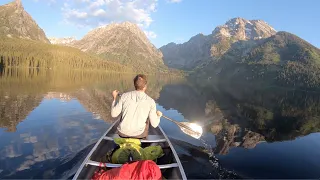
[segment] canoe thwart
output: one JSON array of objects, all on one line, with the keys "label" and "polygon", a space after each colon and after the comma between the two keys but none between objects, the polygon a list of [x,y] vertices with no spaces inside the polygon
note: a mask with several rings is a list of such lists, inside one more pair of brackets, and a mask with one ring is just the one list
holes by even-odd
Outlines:
[{"label": "canoe thwart", "polygon": [[[164,137],[156,135],[149,135],[148,134],[147,139],[141,139],[140,142],[143,143],[157,143],[166,142],[166,139]],[[115,134],[116,135],[111,136],[113,137],[107,136],[106,136],[102,139],[113,141],[114,138],[119,138],[119,136]]]},{"label": "canoe thwart", "polygon": [[[172,163],[170,164],[158,165],[160,169],[165,169],[178,167],[178,164],[176,163]],[[103,163],[104,167],[115,168],[120,167],[123,165],[121,164],[117,164],[107,163]],[[99,162],[88,160],[89,161],[85,164],[89,165],[96,166],[100,167],[99,166],[101,165],[100,162]]]}]

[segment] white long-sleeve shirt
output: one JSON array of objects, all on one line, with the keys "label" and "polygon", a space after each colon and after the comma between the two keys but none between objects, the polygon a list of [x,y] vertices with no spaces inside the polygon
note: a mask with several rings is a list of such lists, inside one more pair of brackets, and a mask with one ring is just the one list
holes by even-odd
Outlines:
[{"label": "white long-sleeve shirt", "polygon": [[118,127],[118,131],[128,136],[137,136],[143,133],[146,125],[146,121],[149,117],[150,123],[153,127],[157,127],[160,122],[160,117],[156,113],[156,104],[154,100],[145,93],[141,91],[133,91],[122,94],[117,104],[115,100],[112,103],[111,112],[111,116],[115,118],[122,114],[122,119]]}]

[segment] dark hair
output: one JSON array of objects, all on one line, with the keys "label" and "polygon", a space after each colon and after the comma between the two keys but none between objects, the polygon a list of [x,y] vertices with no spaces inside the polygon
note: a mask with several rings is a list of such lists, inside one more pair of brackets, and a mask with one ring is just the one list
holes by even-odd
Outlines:
[{"label": "dark hair", "polygon": [[134,79],[134,85],[136,90],[144,90],[142,89],[146,86],[147,82],[147,79],[145,75],[143,74],[138,74]]}]

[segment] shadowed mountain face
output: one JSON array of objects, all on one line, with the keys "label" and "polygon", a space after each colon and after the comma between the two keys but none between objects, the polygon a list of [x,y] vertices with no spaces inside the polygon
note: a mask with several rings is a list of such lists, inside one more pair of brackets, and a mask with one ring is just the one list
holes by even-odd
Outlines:
[{"label": "shadowed mountain face", "polygon": [[255,84],[258,86],[281,86],[293,88],[308,89],[316,90],[320,88],[320,50],[304,40],[294,35],[287,32],[277,32],[265,22],[260,20],[254,20],[250,21],[240,18],[235,18],[230,20],[225,24],[216,28],[210,35],[199,34],[191,38],[188,42],[181,44],[177,44],[171,43],[160,48],[164,56],[164,61],[168,66],[186,70],[192,70],[190,76],[196,81],[200,81],[208,86],[214,83],[220,79],[227,81],[237,82],[242,81]]},{"label": "shadowed mountain face", "polygon": [[210,85],[214,81],[221,79],[232,82],[237,82],[242,81],[247,84],[254,84],[257,86],[280,86],[305,89],[319,89],[320,85],[319,72],[320,74],[320,50],[298,37],[292,34],[284,32],[278,32],[277,34],[258,43],[254,46],[250,46],[251,50],[239,55],[239,53],[245,51],[242,48],[248,47],[246,42],[239,42],[233,45],[231,49],[217,62],[212,62],[206,65],[205,67],[197,69],[194,75],[205,84]]},{"label": "shadowed mountain face", "polygon": [[14,1],[8,4],[0,6],[0,36],[15,37],[34,40],[35,40],[47,43],[50,43],[46,36],[44,32],[24,9],[22,5],[21,0],[14,0]]},{"label": "shadowed mountain face", "polygon": [[265,22],[261,20],[251,20],[251,21],[241,18],[233,18],[227,22],[223,25],[216,27],[213,32],[209,35],[204,35],[201,33],[193,37],[187,42],[180,44],[171,43],[160,48],[164,56],[164,63],[170,67],[189,70],[194,68],[200,65],[207,64],[212,61],[216,61],[222,56],[230,49],[232,44],[241,41],[245,41],[252,45],[257,41],[261,39],[267,38],[275,34],[277,32]]}]

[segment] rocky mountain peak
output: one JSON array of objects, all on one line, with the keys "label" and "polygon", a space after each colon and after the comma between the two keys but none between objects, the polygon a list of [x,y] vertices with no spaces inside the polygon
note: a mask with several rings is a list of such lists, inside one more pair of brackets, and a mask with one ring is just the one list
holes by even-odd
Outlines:
[{"label": "rocky mountain peak", "polygon": [[111,60],[125,64],[131,64],[135,67],[140,69],[143,68],[148,69],[160,67],[165,67],[162,58],[162,54],[149,40],[144,32],[140,29],[138,25],[128,22],[121,23],[113,23],[103,26],[101,26],[91,31],[80,40],[75,42],[70,45],[73,47],[75,47],[85,52],[89,52],[104,56],[110,60]]},{"label": "rocky mountain peak", "polygon": [[76,41],[77,41],[75,37],[68,37],[60,38],[50,37],[49,40],[51,43],[52,44],[67,45],[75,42]]},{"label": "rocky mountain peak", "polygon": [[229,20],[225,23],[227,25],[240,24],[240,23],[245,24],[243,23],[247,23],[251,22],[243,18],[237,17],[235,18],[233,18]]},{"label": "rocky mountain peak", "polygon": [[133,23],[129,22],[123,22],[121,23],[112,23],[107,25],[101,26],[91,31],[86,35],[89,36],[93,36],[99,34],[105,34],[111,31],[117,31],[116,29],[128,30],[129,31],[134,34],[139,36],[145,40],[145,41],[149,41],[145,34],[139,27],[139,26]]},{"label": "rocky mountain peak", "polygon": [[16,9],[23,9],[23,6],[21,0],[15,0],[3,6],[12,7]]},{"label": "rocky mountain peak", "polygon": [[89,32],[88,34],[104,31],[106,31],[116,28],[124,28],[128,30],[131,30],[133,32],[140,31],[140,29],[136,24],[128,22],[124,22],[120,23],[113,23],[101,26]]},{"label": "rocky mountain peak", "polygon": [[126,21],[126,22],[119,23],[115,23],[111,24],[111,28],[113,26],[118,26],[130,29],[131,30],[140,30],[139,26],[137,24]]},{"label": "rocky mountain peak", "polygon": [[190,38],[189,42],[200,42],[206,39],[206,36],[204,34],[200,33],[198,33],[198,34]]},{"label": "rocky mountain peak", "polygon": [[50,43],[46,36],[44,32],[37,24],[33,19],[24,9],[21,0],[14,0],[14,1],[5,5],[0,6],[0,35],[6,36],[9,37],[16,37],[20,38],[36,40],[41,41],[46,43]]},{"label": "rocky mountain peak", "polygon": [[23,8],[21,0],[15,0],[14,2],[17,8]]},{"label": "rocky mountain peak", "polygon": [[[124,22],[120,23],[112,23],[107,25],[101,26],[89,32],[82,40],[88,41],[92,41],[92,39],[96,39],[96,42],[91,42],[94,44],[100,43],[98,41],[102,41],[100,42],[103,43],[106,41],[102,37],[109,38],[115,38],[115,39],[119,38],[123,36],[122,38],[130,38],[135,37],[135,39],[139,39],[144,45],[144,46],[148,47],[147,50],[149,52],[156,52],[160,58],[160,55],[162,59],[162,54],[155,48],[153,44],[151,44],[145,33],[139,28],[139,26],[133,23],[129,22]],[[104,52],[106,50],[104,45],[100,47],[103,49],[97,50],[96,49],[96,53],[100,54]],[[129,35],[131,36],[126,37],[124,36]],[[86,51],[85,49],[82,50]]]},{"label": "rocky mountain peak", "polygon": [[229,20],[223,25],[217,27],[212,33],[213,36],[220,37],[232,38],[236,40],[253,40],[265,38],[269,37],[275,34],[276,34],[276,30],[264,21],[262,20],[245,20],[247,19],[237,17]]}]

